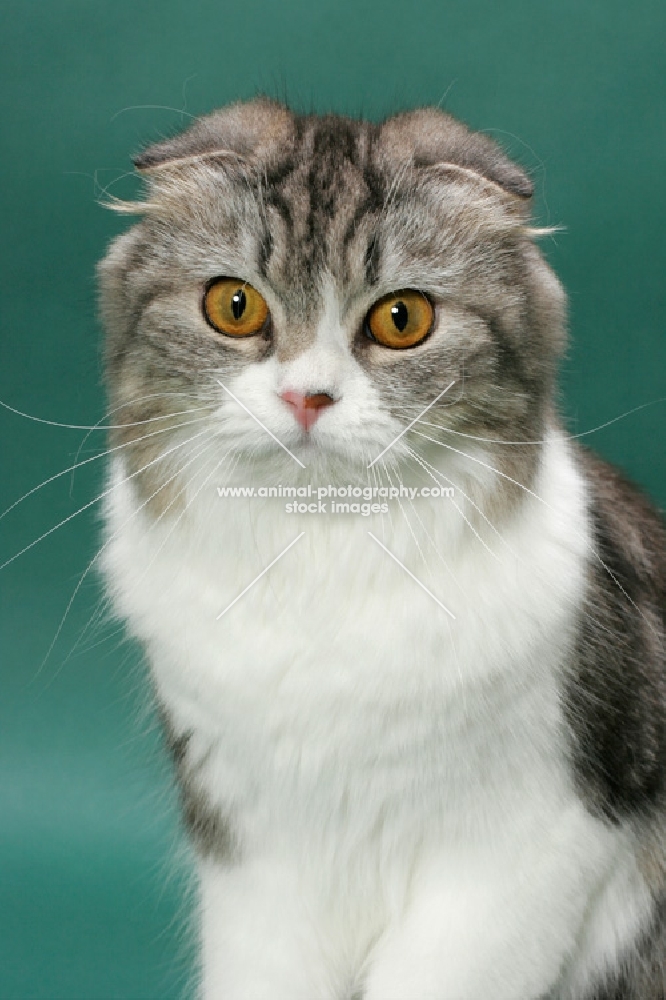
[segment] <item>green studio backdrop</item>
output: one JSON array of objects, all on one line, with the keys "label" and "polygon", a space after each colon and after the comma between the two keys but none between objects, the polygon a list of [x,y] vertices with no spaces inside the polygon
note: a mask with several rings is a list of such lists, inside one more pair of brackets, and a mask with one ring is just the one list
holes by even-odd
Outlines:
[{"label": "green studio backdrop", "polygon": [[[569,292],[572,342],[562,372],[562,405],[571,429],[579,433],[606,424],[586,440],[623,467],[663,505],[666,500],[666,465],[663,452],[666,340],[664,205],[666,190],[666,9],[660,0],[506,0],[430,0],[408,4],[391,0],[245,0],[241,5],[223,0],[4,0],[0,6],[0,126],[2,131],[0,400],[29,415],[73,425],[93,425],[106,411],[100,379],[100,330],[96,319],[94,267],[110,239],[128,224],[97,205],[105,189],[124,197],[136,193],[129,154],[225,102],[263,92],[286,98],[301,110],[332,110],[375,117],[419,104],[437,103],[499,139],[533,173],[538,222],[566,227],[542,245]],[[86,508],[3,568],[0,697],[0,998],[169,998],[187,995],[194,953],[189,921],[191,878],[170,777],[147,698],[139,652],[107,617],[93,568],[59,626],[78,581],[96,552],[99,525],[95,496],[104,488],[101,461],[92,461],[27,498],[0,521],[2,563],[78,510]],[[43,480],[102,449],[103,435],[38,423],[2,409],[2,510]]]}]

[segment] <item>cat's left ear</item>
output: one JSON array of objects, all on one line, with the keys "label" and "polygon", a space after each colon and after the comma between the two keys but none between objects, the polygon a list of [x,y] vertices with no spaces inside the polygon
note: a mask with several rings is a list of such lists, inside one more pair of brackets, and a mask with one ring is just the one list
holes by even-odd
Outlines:
[{"label": "cat's left ear", "polygon": [[288,141],[294,127],[293,115],[284,106],[273,100],[263,97],[247,102],[238,102],[196,120],[192,126],[174,137],[150,146],[133,158],[134,165],[139,172],[147,174],[194,164],[198,161],[221,161],[242,163],[265,158],[273,148]]},{"label": "cat's left ear", "polygon": [[474,132],[445,112],[434,108],[424,108],[390,117],[381,127],[380,134],[382,146],[387,155],[404,161],[409,159],[416,168],[431,168],[492,186],[500,193],[524,204],[528,203],[533,193],[533,184],[525,171],[509,159],[497,143],[482,133]]},{"label": "cat's left ear", "polygon": [[141,215],[172,210],[183,204],[189,178],[201,167],[217,171],[217,179],[244,174],[269,160],[274,151],[290,145],[295,128],[294,117],[286,107],[268,98],[258,98],[252,101],[233,104],[198,119],[186,130],[168,139],[150,146],[133,158],[134,166],[147,181],[149,192],[147,200],[126,201],[108,194],[102,205],[116,212],[131,215]]}]

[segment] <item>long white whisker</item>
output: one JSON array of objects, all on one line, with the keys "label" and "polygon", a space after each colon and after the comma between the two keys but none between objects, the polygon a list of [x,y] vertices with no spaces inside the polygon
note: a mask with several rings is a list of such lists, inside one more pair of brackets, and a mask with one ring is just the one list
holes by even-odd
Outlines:
[{"label": "long white whisker", "polygon": [[[159,486],[147,499],[142,502],[113,534],[106,540],[85,569],[78,582],[70,598],[52,641],[39,668],[38,673],[43,669],[55,645],[67,618],[72,605],[83,583],[91,569],[108,546],[118,535],[121,530],[159,493],[176,478],[215,442],[207,441],[201,449],[182,466]],[[64,662],[69,658],[88,628],[90,620],[83,630],[67,658]]]},{"label": "long white whisker", "polygon": [[[126,428],[169,418],[173,414],[166,414],[147,418],[137,421],[114,425],[104,425],[99,422],[94,425],[82,425],[65,423],[34,416],[11,406],[0,399],[0,407],[14,414],[37,423],[67,429],[91,431],[101,430],[102,431]],[[211,408],[215,404],[211,402],[210,404],[200,406],[180,412],[185,414]],[[155,393],[141,398],[145,399],[170,395],[182,396],[188,393]],[[106,412],[110,413],[132,403],[125,403]]]},{"label": "long white whisker", "polygon": [[[447,482],[448,482],[472,504],[515,559],[518,563],[525,564],[524,556],[520,555],[510,544],[476,504],[469,498],[455,482],[447,477],[438,469],[421,456],[416,453],[412,453],[414,458],[421,463],[433,470],[436,475],[440,476]],[[614,634],[608,628],[599,618],[585,610],[586,617],[595,623],[596,626],[610,635]],[[580,608],[577,600],[565,594],[565,599],[577,610]]]},{"label": "long white whisker", "polygon": [[[379,465],[375,464],[369,467],[376,470],[377,482],[380,488],[384,485],[384,481],[382,477],[381,469]],[[390,526],[391,534],[394,530],[394,524],[393,515],[390,502],[387,503],[388,515],[388,522]],[[382,529],[384,526],[384,520],[382,520]]]},{"label": "long white whisker", "polygon": [[[489,526],[498,536],[503,543],[508,545],[499,531],[492,523],[481,509],[462,489],[412,449],[408,447],[408,452],[412,457],[438,485],[441,481],[436,478],[436,475],[455,488],[480,515]],[[493,552],[480,536],[459,506],[452,500],[454,506],[470,529],[492,557],[498,561],[501,561],[499,556]]]},{"label": "long white whisker", "polygon": [[119,482],[108,488],[86,504],[51,528],[0,565],[0,571],[61,527],[108,495],[119,486],[130,480],[156,463],[162,460],[168,455],[199,437],[207,431],[207,427],[197,434],[162,453],[154,459]]},{"label": "long white whisker", "polygon": [[200,417],[192,420],[176,424],[172,426],[158,429],[150,433],[104,450],[86,459],[77,462],[45,480],[31,489],[15,501],[0,514],[0,520],[26,499],[46,486],[65,475],[92,462],[155,436],[203,422],[209,418]]},{"label": "long white whisker", "polygon": [[[141,576],[134,585],[130,593],[134,590],[145,577],[150,568],[175,530],[178,524],[187,511],[190,506],[196,499],[229,454],[232,449],[230,448],[217,462],[190,499],[186,503],[184,508],[175,520],[170,529],[147,565],[144,569]],[[166,510],[159,515],[155,521],[153,526],[160,521]],[[172,500],[167,509],[167,511],[174,501]]]},{"label": "long white whisker", "polygon": [[[443,556],[435,542],[425,526],[416,506],[412,499],[408,496],[407,500],[421,528],[442,565],[464,597],[469,600],[468,596],[447,561]],[[464,709],[467,710],[467,694],[463,671],[461,667],[456,644],[456,638],[450,620],[445,618],[447,626],[457,672],[460,683],[460,694]],[[408,449],[411,453],[412,449]]]},{"label": "long white whisker", "polygon": [[[422,562],[426,561],[423,551],[399,497],[397,497],[398,504],[403,517],[413,540],[419,553]],[[389,472],[385,461],[383,459],[381,465],[383,468],[390,486],[393,486],[393,480]]]},{"label": "long white whisker", "polygon": [[[378,466],[373,464],[370,468],[366,467],[366,473],[368,477],[372,476],[373,481],[373,485],[379,488],[380,484],[378,473]],[[382,540],[386,541],[386,534],[385,519],[383,515],[380,522],[382,531]]]},{"label": "long white whisker", "polygon": [[[421,437],[479,464],[517,486],[552,511],[552,505],[527,487],[501,471],[477,458],[420,432],[414,431]],[[589,539],[583,539],[590,552],[633,607],[643,619],[650,630],[656,635],[658,634],[653,624],[628,594],[615,575],[598,553],[595,547]]]},{"label": "long white whisker", "polygon": [[189,113],[182,109],[179,109],[168,106],[149,104],[139,105],[128,106],[119,110],[111,117],[110,122],[115,121],[120,115],[133,110],[166,110],[194,119],[196,116]]},{"label": "long white whisker", "polygon": [[[137,404],[153,398],[163,398],[175,396],[190,395],[186,393],[170,392],[162,392],[148,394],[126,400],[107,410],[97,423],[87,430],[77,450],[74,461],[78,461],[79,455],[93,430],[102,429],[114,429],[107,426],[101,427],[103,421],[112,414],[128,406],[134,406]],[[196,407],[191,410],[179,411],[174,411],[173,416],[180,416],[203,409],[212,409],[217,404],[207,404],[201,407]],[[151,420],[158,419],[162,419],[162,416],[149,418]],[[132,426],[132,424],[126,424],[125,426]]]},{"label": "long white whisker", "polygon": [[[63,667],[75,653],[90,630],[94,632],[101,623],[106,610],[107,612],[111,603],[105,594],[97,601],[93,611],[62,664]],[[111,636],[106,636],[87,647],[88,649],[101,643]],[[40,666],[40,671],[46,660],[52,647],[51,646]],[[110,634],[115,634],[115,630]]]},{"label": "long white whisker", "polygon": [[415,429],[414,433],[423,438],[439,446],[447,449],[482,466],[488,470],[493,472],[515,485],[526,492],[540,502],[548,506],[547,502],[531,490],[508,475],[484,462],[477,457],[464,452],[419,431]]},{"label": "long white whisker", "polygon": [[[515,441],[482,437],[457,430],[425,420],[420,422],[427,426],[458,436],[484,443],[512,446],[529,445],[542,445],[547,443],[547,439],[530,439]],[[646,408],[666,401],[666,397],[661,397],[632,408],[615,417],[608,420],[603,423],[585,431],[574,433],[568,433],[568,437],[575,440],[583,438],[598,432],[629,416]]]}]

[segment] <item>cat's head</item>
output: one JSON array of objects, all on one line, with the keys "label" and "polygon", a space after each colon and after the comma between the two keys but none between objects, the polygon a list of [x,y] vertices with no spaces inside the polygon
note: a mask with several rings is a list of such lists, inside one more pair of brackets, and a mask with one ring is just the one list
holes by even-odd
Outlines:
[{"label": "cat's head", "polygon": [[172,433],[146,436],[166,415],[195,433],[200,417],[223,449],[258,462],[292,461],[278,441],[305,465],[329,460],[362,470],[435,399],[424,418],[391,447],[392,460],[401,461],[423,432],[510,440],[539,438],[552,395],[555,366],[564,342],[564,301],[560,286],[535,246],[530,223],[531,181],[487,136],[471,131],[447,114],[430,108],[397,115],[380,124],[333,116],[298,116],[275,102],[263,99],[228,107],[195,122],[185,133],[146,149],[134,162],[148,185],[145,202],[114,207],[142,214],[140,223],[116,240],[100,267],[102,312],[108,335],[107,368],[114,422],[128,425],[116,437],[126,448],[130,469],[148,463]]}]

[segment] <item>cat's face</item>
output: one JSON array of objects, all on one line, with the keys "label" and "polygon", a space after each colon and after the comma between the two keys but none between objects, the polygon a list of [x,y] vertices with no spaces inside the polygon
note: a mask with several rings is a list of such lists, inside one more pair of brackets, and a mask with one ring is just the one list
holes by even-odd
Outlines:
[{"label": "cat's face", "polygon": [[[258,461],[285,457],[275,437],[306,465],[331,458],[362,469],[437,397],[425,420],[455,432],[509,440],[538,438],[552,390],[554,366],[563,342],[563,298],[558,284],[535,247],[528,223],[531,184],[491,141],[435,110],[397,116],[380,125],[334,117],[298,117],[273,102],[258,101],[230,107],[200,121],[184,134],[148,150],[136,162],[150,185],[141,223],[115,242],[101,267],[102,309],[108,332],[108,375],[116,422],[129,424],[118,440],[138,442],[127,450],[130,467],[139,468],[156,448],[165,448],[164,435],[146,444],[146,422],[170,413],[181,423],[200,405],[222,448]],[[395,444],[394,459],[406,453],[409,437]]]}]

